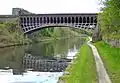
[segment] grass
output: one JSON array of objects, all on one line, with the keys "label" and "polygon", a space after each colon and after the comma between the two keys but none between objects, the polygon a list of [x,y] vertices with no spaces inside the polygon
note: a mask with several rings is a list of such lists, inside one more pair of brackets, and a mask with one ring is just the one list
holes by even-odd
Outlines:
[{"label": "grass", "polygon": [[69,73],[71,74],[65,75],[59,79],[63,80],[65,83],[97,83],[97,80],[96,69],[94,60],[91,48],[86,44],[84,44],[81,48],[79,52],[78,52],[76,56],[78,57],[74,60],[73,64],[71,64],[66,70],[67,72],[71,72]]},{"label": "grass", "polygon": [[105,41],[102,41],[95,43],[95,45],[97,48],[100,54],[102,59],[103,59],[104,64],[107,70],[111,80],[112,80],[113,83],[120,83],[120,48],[116,48],[112,47],[104,42]]}]

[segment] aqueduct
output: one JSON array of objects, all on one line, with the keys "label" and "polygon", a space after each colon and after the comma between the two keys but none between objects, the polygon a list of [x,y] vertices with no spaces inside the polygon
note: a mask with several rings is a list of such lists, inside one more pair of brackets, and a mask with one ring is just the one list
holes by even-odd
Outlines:
[{"label": "aqueduct", "polygon": [[48,27],[52,27],[57,26],[62,27],[60,26],[65,27],[72,27],[84,30],[94,30],[97,24],[97,17],[98,13],[64,13],[48,14],[36,14],[29,12],[28,11],[21,8],[13,8],[12,11],[12,15],[0,15],[0,22],[7,21],[11,21],[16,19],[17,17],[19,20],[19,24],[21,28],[24,33],[28,33],[36,30],[41,29]]},{"label": "aqueduct", "polygon": [[92,29],[92,30],[96,27],[97,23],[97,13],[71,13],[65,14],[61,13],[63,14],[27,14],[19,15],[19,23],[24,33],[28,33],[35,30],[42,29],[46,27],[57,26],[65,26],[77,28],[85,30],[86,29]]}]

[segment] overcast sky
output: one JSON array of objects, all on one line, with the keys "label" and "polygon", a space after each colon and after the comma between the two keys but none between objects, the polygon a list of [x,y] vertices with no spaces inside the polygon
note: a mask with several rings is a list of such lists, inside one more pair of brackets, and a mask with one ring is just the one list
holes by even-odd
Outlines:
[{"label": "overcast sky", "polygon": [[0,14],[12,14],[12,8],[16,8],[17,7],[25,9],[33,13],[39,13],[37,14],[44,13],[94,13],[99,12],[99,6],[97,1],[99,0],[0,0]]}]

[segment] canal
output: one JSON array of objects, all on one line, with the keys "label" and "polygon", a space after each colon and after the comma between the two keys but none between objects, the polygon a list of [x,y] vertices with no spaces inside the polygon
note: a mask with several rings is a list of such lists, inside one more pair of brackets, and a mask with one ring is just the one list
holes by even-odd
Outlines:
[{"label": "canal", "polygon": [[78,37],[74,38],[65,39],[50,41],[42,42],[35,44],[28,45],[22,46],[8,47],[4,48],[0,48],[0,78],[2,83],[57,83],[58,80],[60,76],[62,76],[64,73],[65,68],[68,66],[71,61],[75,56],[75,55],[78,51],[81,46],[84,42],[82,38],[79,38]]}]

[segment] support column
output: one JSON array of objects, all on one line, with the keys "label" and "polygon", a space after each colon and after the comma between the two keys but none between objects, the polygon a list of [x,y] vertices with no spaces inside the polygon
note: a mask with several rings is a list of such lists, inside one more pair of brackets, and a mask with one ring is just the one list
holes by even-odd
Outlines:
[{"label": "support column", "polygon": [[60,22],[59,22],[61,25],[61,18],[60,16],[59,19]]},{"label": "support column", "polygon": [[82,19],[82,25],[83,23],[83,16],[81,17]]},{"label": "support column", "polygon": [[61,23],[60,22],[60,18],[58,16],[57,18],[57,24]]}]

